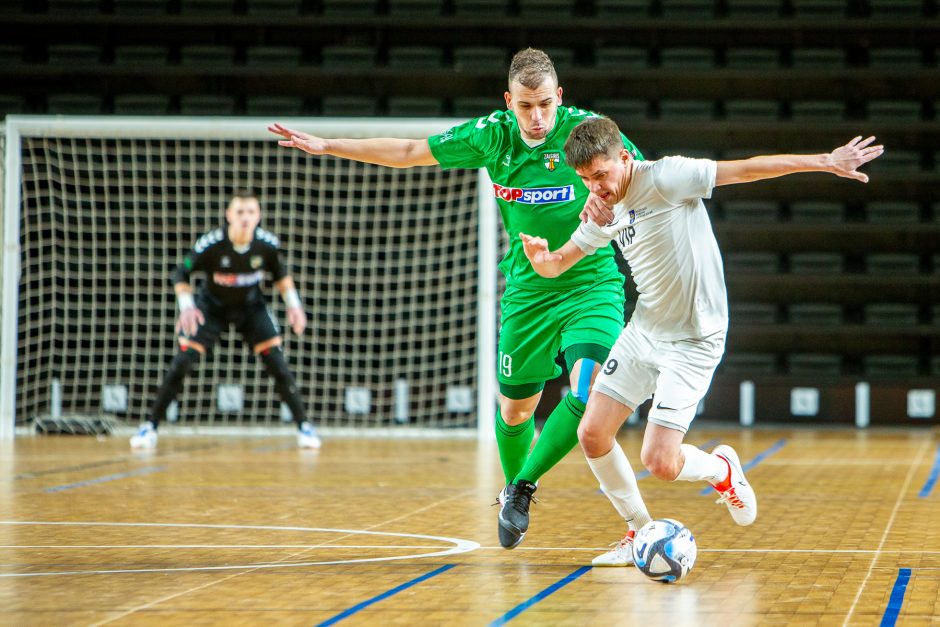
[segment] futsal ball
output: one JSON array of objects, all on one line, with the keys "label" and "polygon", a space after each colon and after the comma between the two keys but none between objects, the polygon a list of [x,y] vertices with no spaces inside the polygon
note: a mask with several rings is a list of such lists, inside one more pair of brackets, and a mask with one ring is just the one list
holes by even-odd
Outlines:
[{"label": "futsal ball", "polygon": [[675,583],[689,573],[695,562],[697,551],[696,543],[691,531],[678,521],[671,519],[658,519],[647,523],[637,532],[633,542],[632,549],[635,566],[645,575],[653,580],[668,583]]}]

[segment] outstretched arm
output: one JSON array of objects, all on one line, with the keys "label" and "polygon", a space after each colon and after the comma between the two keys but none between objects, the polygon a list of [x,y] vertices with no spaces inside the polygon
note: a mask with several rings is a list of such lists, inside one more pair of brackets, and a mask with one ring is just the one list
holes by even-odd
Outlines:
[{"label": "outstretched arm", "polygon": [[809,155],[765,155],[737,161],[717,161],[716,186],[749,182],[772,178],[800,172],[829,172],[841,177],[850,178],[866,183],[869,179],[867,175],[857,171],[858,167],[880,156],[885,151],[882,145],[871,146],[875,139],[873,136],[863,140],[860,135],[846,144],[827,154]]},{"label": "outstretched arm", "polygon": [[282,126],[276,123],[269,126],[268,130],[284,139],[277,142],[282,146],[295,148],[313,155],[329,155],[361,162],[399,168],[438,164],[437,159],[432,155],[427,139],[369,138],[361,139],[323,138]]},{"label": "outstretched arm", "polygon": [[520,232],[519,236],[523,243],[524,251],[534,270],[541,276],[548,278],[555,278],[569,269],[586,255],[571,239],[559,249],[553,252],[549,252],[547,239],[539,237],[534,237]]}]

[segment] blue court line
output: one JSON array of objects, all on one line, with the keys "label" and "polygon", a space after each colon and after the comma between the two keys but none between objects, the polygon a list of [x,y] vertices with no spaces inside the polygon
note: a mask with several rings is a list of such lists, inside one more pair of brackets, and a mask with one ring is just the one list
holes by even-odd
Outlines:
[{"label": "blue court line", "polygon": [[148,474],[165,470],[167,466],[155,466],[136,469],[131,471],[104,476],[68,484],[45,488],[43,491],[52,493],[80,487],[126,478],[134,476]]},{"label": "blue court line", "polygon": [[504,615],[490,623],[488,627],[497,627],[505,624],[533,605],[552,594],[590,570],[592,566],[584,566],[577,569],[565,577],[546,588],[531,598],[508,611]]},{"label": "blue court line", "polygon": [[900,568],[890,596],[889,601],[881,622],[881,627],[894,627],[901,608],[908,583],[910,579],[912,570],[909,568]]},{"label": "blue court line", "polygon": [[[760,453],[749,462],[742,466],[743,471],[747,471],[754,467],[762,461],[779,450],[785,445],[787,440],[784,438],[779,440],[766,450]],[[700,495],[705,496],[713,493],[713,488],[709,487],[701,490]]]},{"label": "blue court line", "polygon": [[940,475],[940,443],[938,446],[933,466],[927,480],[918,495],[921,498],[925,498],[929,496],[935,485],[938,479],[938,475]]},{"label": "blue court line", "polygon": [[409,581],[356,605],[316,625],[316,627],[325,627],[336,623],[355,614],[369,606],[394,595],[406,589],[444,572],[456,566],[456,564],[448,564]]}]

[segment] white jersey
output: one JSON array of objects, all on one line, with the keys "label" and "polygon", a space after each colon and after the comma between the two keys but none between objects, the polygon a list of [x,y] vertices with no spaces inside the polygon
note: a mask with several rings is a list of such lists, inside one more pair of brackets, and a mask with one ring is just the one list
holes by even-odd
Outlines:
[{"label": "white jersey", "polygon": [[616,240],[630,266],[639,294],[632,322],[652,339],[666,341],[704,337],[728,328],[727,297],[720,254],[702,198],[709,198],[715,185],[717,164],[710,160],[679,157],[667,157],[656,161],[634,162],[632,178],[624,198],[614,208],[614,221],[603,228],[591,222],[582,224],[572,236],[572,241],[588,255]]}]

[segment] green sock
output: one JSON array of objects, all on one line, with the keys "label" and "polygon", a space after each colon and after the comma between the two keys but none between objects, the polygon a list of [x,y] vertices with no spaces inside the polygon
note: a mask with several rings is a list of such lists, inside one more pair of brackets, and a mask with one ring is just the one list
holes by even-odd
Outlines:
[{"label": "green sock", "polygon": [[498,409],[495,424],[496,438],[502,467],[507,483],[511,482],[525,463],[534,435],[534,420],[531,416],[527,421],[518,425],[512,426],[505,423]]},{"label": "green sock", "polygon": [[521,480],[535,482],[570,452],[578,442],[577,428],[587,406],[569,392],[548,417],[536,444],[524,466],[514,478],[514,482]]}]

